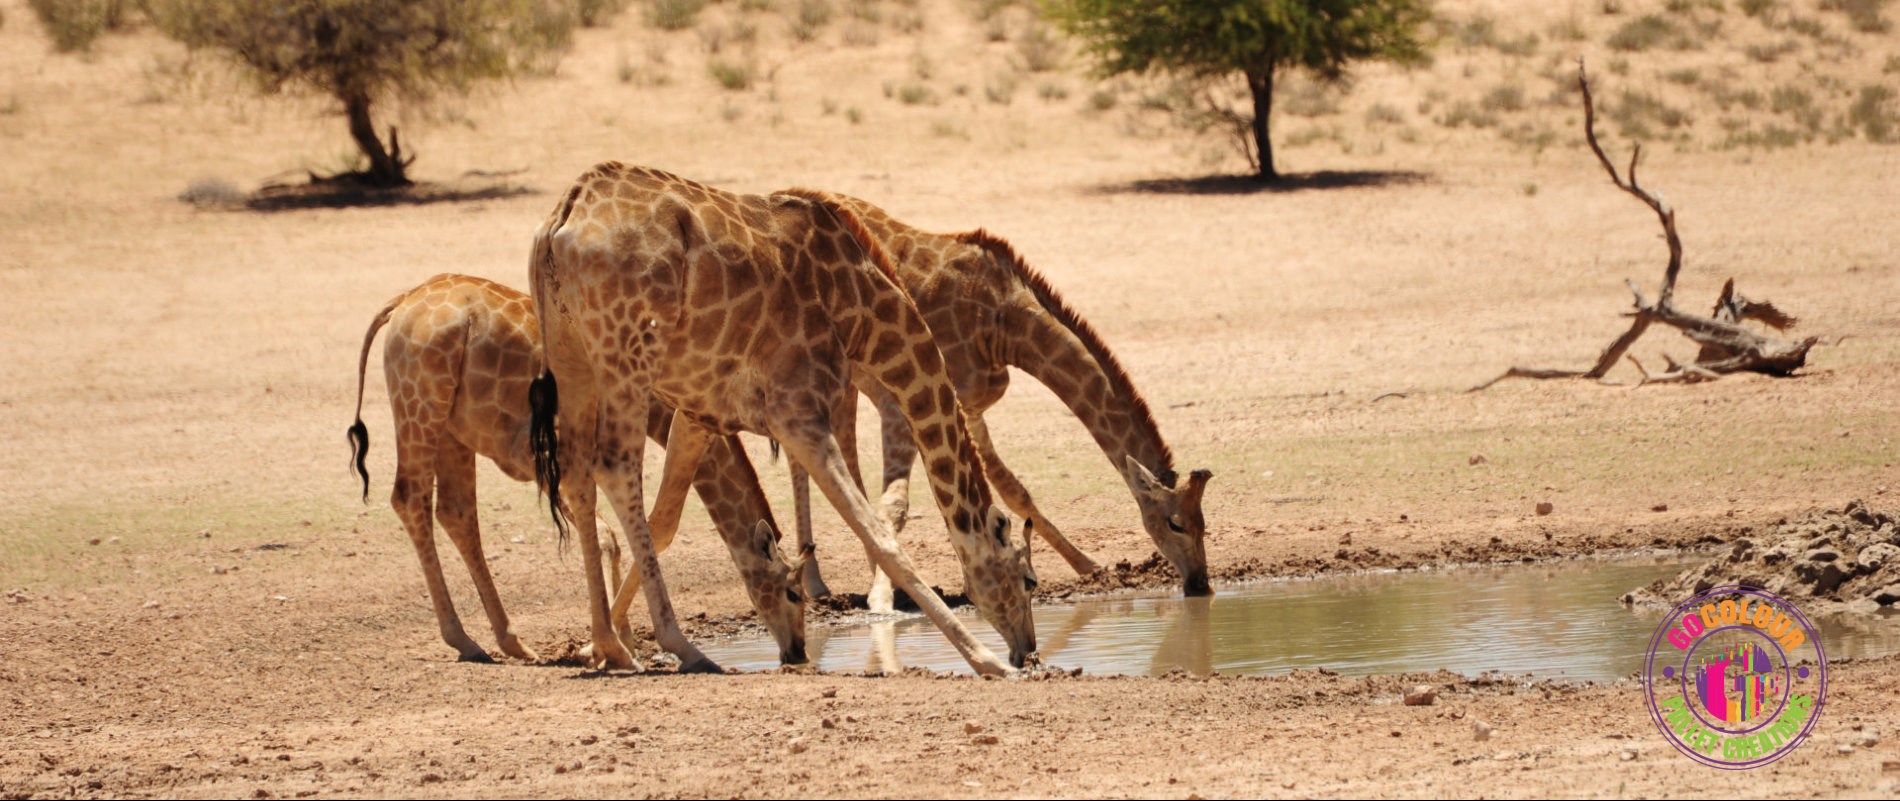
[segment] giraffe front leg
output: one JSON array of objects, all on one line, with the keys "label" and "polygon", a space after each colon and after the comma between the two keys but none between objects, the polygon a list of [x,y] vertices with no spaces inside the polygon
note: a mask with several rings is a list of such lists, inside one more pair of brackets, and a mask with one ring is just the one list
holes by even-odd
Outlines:
[{"label": "giraffe front leg", "polygon": [[584,652],[590,667],[639,670],[641,666],[633,655],[633,650],[617,639],[609,618],[610,595],[603,572],[597,515],[596,462],[599,411],[596,391],[591,378],[584,369],[569,369],[561,372],[568,377],[560,386],[558,419],[562,437],[557,456],[561,471],[559,492],[563,500],[563,513],[581,544],[591,644]]},{"label": "giraffe front leg", "polygon": [[509,656],[530,661],[538,661],[538,655],[523,644],[512,630],[509,618],[500,600],[483,551],[476,502],[476,453],[460,441],[444,438],[436,457],[437,494],[436,517],[459,552],[480,597],[501,651]]},{"label": "giraffe front leg", "polygon": [[[679,658],[681,672],[724,672],[694,646],[681,631],[660,570],[653,535],[644,512],[641,473],[646,437],[645,427],[650,396],[644,386],[603,387],[601,413],[596,425],[599,453],[597,482],[612,504],[625,534],[633,564],[644,590],[655,635],[661,647]],[[599,610],[601,623],[609,619],[611,610],[604,603]],[[632,578],[620,588],[625,594]]]},{"label": "giraffe front leg", "polygon": [[1015,671],[973,636],[936,593],[918,577],[910,561],[873,511],[868,500],[851,480],[835,438],[817,431],[805,430],[779,439],[790,454],[806,466],[813,479],[862,540],[877,562],[916,603],[924,615],[932,621],[973,668],[982,675],[1007,675]]},{"label": "giraffe front leg", "polygon": [[1087,576],[1099,569],[1097,563],[1070,542],[1036,507],[1028,491],[997,455],[988,432],[986,423],[980,415],[970,414],[965,416],[968,430],[983,460],[988,480],[1011,510],[1027,519],[1035,530],[1047,541],[1078,575]]},{"label": "giraffe front leg", "polygon": [[[796,533],[796,540],[800,553],[815,553],[811,507],[809,476],[802,467],[794,462],[791,466]],[[806,596],[813,599],[829,597],[831,592],[822,577],[818,562],[815,558],[806,558],[801,571],[801,583]]]}]

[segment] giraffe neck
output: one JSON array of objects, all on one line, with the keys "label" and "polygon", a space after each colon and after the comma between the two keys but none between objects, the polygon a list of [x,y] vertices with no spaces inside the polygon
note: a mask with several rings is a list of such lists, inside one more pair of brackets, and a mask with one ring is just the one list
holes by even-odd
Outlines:
[{"label": "giraffe neck", "polygon": [[1148,409],[1119,374],[1120,366],[1103,363],[1076,332],[1038,306],[1018,305],[1004,315],[1002,347],[1006,362],[1024,371],[1051,390],[1076,415],[1119,474],[1127,457],[1132,457],[1171,485],[1173,478],[1172,456]]}]

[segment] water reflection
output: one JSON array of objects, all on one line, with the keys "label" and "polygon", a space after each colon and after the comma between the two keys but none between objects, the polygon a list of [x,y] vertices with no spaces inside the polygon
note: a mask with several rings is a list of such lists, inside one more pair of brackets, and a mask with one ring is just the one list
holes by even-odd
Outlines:
[{"label": "water reflection", "polygon": [[[1659,612],[1624,609],[1616,599],[1627,590],[1678,571],[1692,559],[1670,556],[1277,581],[1223,586],[1214,597],[1184,598],[1169,594],[1123,595],[1039,608],[1035,615],[1044,662],[1098,674],[1162,674],[1179,669],[1192,673],[1269,674],[1324,666],[1350,675],[1447,669],[1470,676],[1493,671],[1606,682],[1640,669],[1644,649],[1659,620]],[[931,624],[919,616],[811,631],[807,651],[824,671],[894,672],[912,666],[967,673],[967,666]],[[1819,619],[1829,655],[1864,657],[1900,651],[1900,618],[1885,616],[1827,616]],[[726,666],[762,670],[776,667],[776,650],[769,639],[715,643],[706,652]],[[972,615],[966,625],[994,649],[1002,649],[1001,639]]]}]

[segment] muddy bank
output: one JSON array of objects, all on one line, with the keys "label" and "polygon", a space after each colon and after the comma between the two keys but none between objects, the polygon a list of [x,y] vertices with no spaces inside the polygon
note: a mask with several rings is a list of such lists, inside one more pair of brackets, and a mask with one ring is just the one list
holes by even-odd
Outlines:
[{"label": "muddy bank", "polygon": [[1792,519],[1783,518],[1757,532],[1748,532],[1706,563],[1624,595],[1627,604],[1667,607],[1714,587],[1733,584],[1760,588],[1785,598],[1825,601],[1824,610],[1870,611],[1900,603],[1900,531],[1892,512],[1873,510],[1857,499],[1838,510],[1817,510]]}]

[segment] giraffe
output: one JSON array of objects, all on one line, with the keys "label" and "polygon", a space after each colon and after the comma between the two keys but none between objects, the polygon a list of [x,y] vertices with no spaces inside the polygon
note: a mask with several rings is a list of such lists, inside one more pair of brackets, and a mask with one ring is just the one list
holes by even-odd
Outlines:
[{"label": "giraffe", "polygon": [[[656,398],[678,410],[667,461],[690,456],[694,440],[745,430],[771,435],[808,472],[873,555],[980,674],[1006,674],[1038,659],[1024,575],[1024,550],[1009,539],[1009,519],[994,506],[952,389],[924,320],[892,277],[889,263],[848,212],[803,192],[737,196],[658,170],[605,162],[582,174],[537,233],[531,259],[532,292],[544,331],[547,367],[532,387],[537,467],[559,529],[576,523],[585,561],[595,648],[612,666],[630,662],[616,640],[592,528],[596,484],[626,528],[658,639],[689,671],[718,669],[680,634],[652,548],[639,475],[644,443],[629,427]],[[933,491],[978,610],[1009,644],[1007,664],[976,640],[920,578],[845,469],[829,413],[848,394],[849,371],[856,365],[895,394],[919,439]]]},{"label": "giraffe", "polygon": [[[1132,493],[1144,527],[1157,548],[1179,573],[1186,596],[1210,595],[1204,546],[1205,528],[1201,499],[1212,471],[1194,470],[1181,485],[1171,453],[1145,400],[1102,339],[1007,242],[982,230],[949,235],[924,232],[898,221],[878,207],[857,198],[831,193],[825,198],[851,210],[892,258],[898,278],[924,315],[942,353],[989,479],[1010,509],[1041,534],[1079,575],[1092,573],[1097,565],[1066,539],[1033,502],[1031,495],[996,453],[982,413],[1000,400],[1008,386],[1010,365],[1021,369],[1051,389],[1082,422]],[[854,374],[854,384],[873,400],[879,413],[884,460],[882,518],[900,532],[908,510],[909,479],[915,452],[907,425],[891,397],[878,386]],[[876,573],[870,597],[874,611],[887,611],[890,595],[888,578]],[[804,581],[808,595],[826,594],[816,561],[806,563]],[[811,542],[808,517],[798,518],[801,545]],[[848,403],[840,411],[849,415],[856,407]]]},{"label": "giraffe", "polygon": [[[466,563],[502,652],[517,659],[539,660],[512,631],[483,556],[475,503],[476,455],[487,456],[508,477],[525,481],[535,477],[529,443],[528,388],[541,357],[540,328],[528,295],[484,279],[444,273],[390,299],[370,322],[359,360],[359,394],[356,419],[349,431],[354,463],[368,496],[367,432],[360,415],[369,353],[380,329],[389,324],[383,363],[395,420],[398,463],[392,502],[417,552],[442,636],[464,661],[490,661],[487,652],[465,633],[449,598],[436,554],[430,511],[432,490],[435,514]],[[694,483],[742,574],[762,621],[778,643],[782,662],[805,662],[804,606],[795,582],[803,556],[788,565],[779,552],[774,524],[750,463],[736,440],[721,439],[710,444]],[[664,443],[672,410],[656,405],[649,416],[648,433]]]}]

